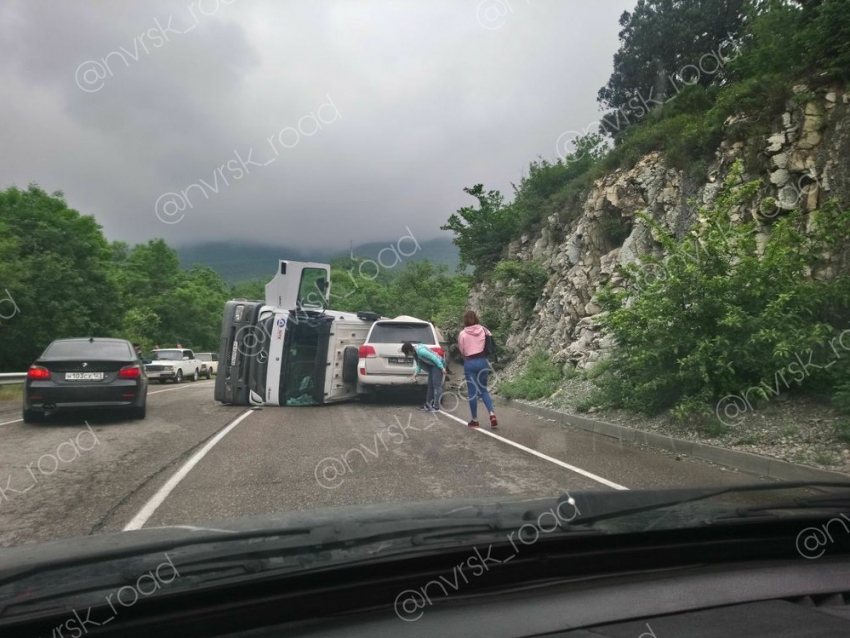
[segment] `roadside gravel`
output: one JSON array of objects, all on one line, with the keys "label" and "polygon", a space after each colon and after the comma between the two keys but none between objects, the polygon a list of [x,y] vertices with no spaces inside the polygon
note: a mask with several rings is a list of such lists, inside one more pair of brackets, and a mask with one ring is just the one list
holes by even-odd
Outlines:
[{"label": "roadside gravel", "polygon": [[688,423],[681,422],[668,415],[647,416],[621,410],[603,410],[586,406],[594,385],[585,379],[575,378],[564,382],[562,388],[551,397],[529,403],[575,414],[587,414],[600,420],[641,430],[708,444],[729,449],[743,451],[828,470],[850,473],[850,441],[842,441],[836,436],[835,425],[843,418],[825,402],[803,397],[776,397],[760,409],[746,412],[733,426],[724,426],[716,417],[710,416]]}]

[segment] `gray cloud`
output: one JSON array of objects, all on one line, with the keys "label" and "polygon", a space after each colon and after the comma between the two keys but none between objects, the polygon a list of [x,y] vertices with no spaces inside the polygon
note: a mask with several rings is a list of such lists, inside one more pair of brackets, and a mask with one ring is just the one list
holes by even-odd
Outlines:
[{"label": "gray cloud", "polygon": [[[7,99],[0,101],[0,187],[37,181],[47,190],[63,189],[71,206],[96,217],[111,238],[137,242],[159,235],[174,243],[229,238],[324,247],[393,237],[409,226],[422,238],[435,237],[448,215],[469,201],[461,189],[479,182],[507,193],[535,157],[555,158],[555,142],[564,130],[580,130],[597,118],[596,90],[606,81],[617,44],[618,16],[635,1],[523,0],[410,1],[350,0],[295,2],[264,0],[122,3],[18,0],[0,8],[0,79]],[[190,205],[170,216],[155,214],[154,204],[165,192],[186,192]],[[241,164],[250,152],[258,166]]]}]

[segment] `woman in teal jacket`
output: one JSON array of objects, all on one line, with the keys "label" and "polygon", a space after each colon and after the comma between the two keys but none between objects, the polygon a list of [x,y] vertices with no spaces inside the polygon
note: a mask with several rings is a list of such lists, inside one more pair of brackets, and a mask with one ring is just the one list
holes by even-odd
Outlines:
[{"label": "woman in teal jacket", "polygon": [[402,346],[402,353],[407,357],[413,357],[415,364],[413,378],[414,382],[418,374],[424,369],[428,372],[428,386],[426,402],[422,409],[431,412],[439,411],[442,391],[443,377],[447,372],[442,358],[422,342],[415,345],[406,341]]}]

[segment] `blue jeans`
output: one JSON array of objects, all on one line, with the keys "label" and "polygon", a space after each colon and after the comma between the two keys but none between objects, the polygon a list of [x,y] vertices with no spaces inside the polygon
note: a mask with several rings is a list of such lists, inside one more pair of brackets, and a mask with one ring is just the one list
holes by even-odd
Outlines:
[{"label": "blue jeans", "polygon": [[469,399],[470,410],[473,421],[477,419],[477,415],[478,399],[481,398],[489,412],[494,412],[492,399],[487,389],[487,384],[489,377],[490,369],[490,365],[486,358],[480,358],[469,359],[464,362],[464,375],[466,380]]},{"label": "blue jeans", "polygon": [[428,384],[426,400],[426,405],[431,407],[436,410],[440,409],[440,405],[442,393],[443,373],[441,369],[435,365],[426,365],[421,366],[427,368],[428,376]]}]

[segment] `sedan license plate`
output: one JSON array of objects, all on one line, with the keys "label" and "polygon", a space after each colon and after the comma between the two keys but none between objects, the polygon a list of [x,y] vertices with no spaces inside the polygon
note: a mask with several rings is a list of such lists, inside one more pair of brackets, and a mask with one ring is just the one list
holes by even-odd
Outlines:
[{"label": "sedan license plate", "polygon": [[104,376],[104,372],[67,372],[65,375],[65,380],[70,381],[80,381],[103,380]]},{"label": "sedan license plate", "polygon": [[410,365],[414,362],[412,358],[409,358],[389,357],[389,363],[394,364]]}]

